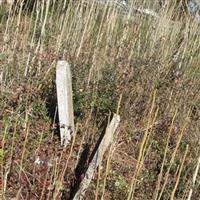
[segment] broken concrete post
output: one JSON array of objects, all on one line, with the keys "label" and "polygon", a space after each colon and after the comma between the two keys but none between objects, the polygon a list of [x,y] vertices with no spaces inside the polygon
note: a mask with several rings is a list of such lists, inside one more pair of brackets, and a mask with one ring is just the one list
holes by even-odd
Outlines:
[{"label": "broken concrete post", "polygon": [[73,199],[74,200],[84,199],[83,198],[84,194],[90,183],[98,166],[99,166],[102,160],[104,153],[111,143],[113,139],[113,136],[119,124],[120,120],[120,116],[116,114],[113,117],[113,118],[106,130],[106,132],[96,152],[95,153],[93,158],[85,174],[84,178],[81,183],[80,187],[76,193]]},{"label": "broken concrete post", "polygon": [[74,117],[73,108],[72,89],[72,82],[70,66],[67,62],[62,60],[63,61],[58,61],[56,69],[56,81],[57,97],[58,107],[59,121],[60,129],[61,145],[66,145],[70,142],[72,133],[73,133],[74,129]]}]

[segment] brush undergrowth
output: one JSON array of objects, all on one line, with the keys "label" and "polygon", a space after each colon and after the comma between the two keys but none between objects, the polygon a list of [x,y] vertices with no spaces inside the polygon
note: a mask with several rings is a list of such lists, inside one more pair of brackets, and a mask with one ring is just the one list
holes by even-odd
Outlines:
[{"label": "brush undergrowth", "polygon": [[[1,199],[70,199],[73,192],[73,185],[82,177],[92,151],[99,137],[106,127],[110,115],[117,111],[118,103],[121,119],[120,126],[110,149],[86,193],[85,199],[189,199],[199,199],[200,179],[198,172],[200,151],[199,152],[200,136],[200,60],[199,56],[200,32],[199,26],[188,15],[176,21],[177,8],[170,7],[166,10],[161,10],[159,20],[136,12],[123,13],[118,7],[91,3],[49,0],[43,1],[35,0],[31,7],[18,3],[10,7],[0,7],[0,106],[0,169]],[[70,63],[72,71],[74,107],[76,127],[76,137],[71,145],[64,148],[60,146],[59,136],[56,130],[57,122],[57,108],[55,84],[55,67],[58,59],[65,59]],[[140,2],[139,5],[158,7],[150,1]],[[83,155],[84,159],[81,170],[76,167]],[[85,158],[82,152],[86,152]]]}]

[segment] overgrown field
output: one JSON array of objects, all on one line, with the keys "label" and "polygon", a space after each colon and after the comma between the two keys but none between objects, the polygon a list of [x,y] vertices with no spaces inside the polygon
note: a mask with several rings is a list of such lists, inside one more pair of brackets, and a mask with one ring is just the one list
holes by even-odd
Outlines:
[{"label": "overgrown field", "polygon": [[[200,27],[188,15],[180,16],[175,8],[162,9],[159,13],[159,19],[136,12],[125,12],[114,6],[91,4],[86,4],[79,1],[50,0],[42,1],[36,0],[31,8],[18,4],[10,7],[4,6],[0,8],[0,142],[0,199],[8,200],[13,199],[23,200],[46,199],[71,199],[77,186],[83,178],[95,145],[114,113],[119,112],[121,121],[113,142],[86,193],[85,199],[90,200],[96,199],[115,200],[154,200],[181,199],[196,200],[200,199],[200,173],[198,169],[200,162]],[[72,71],[74,111],[76,128],[72,144],[65,147],[61,146],[59,140],[55,78],[56,62],[61,59],[69,61]],[[144,1],[143,5],[158,9],[157,5],[149,1]],[[136,4],[142,6],[142,1]]]}]

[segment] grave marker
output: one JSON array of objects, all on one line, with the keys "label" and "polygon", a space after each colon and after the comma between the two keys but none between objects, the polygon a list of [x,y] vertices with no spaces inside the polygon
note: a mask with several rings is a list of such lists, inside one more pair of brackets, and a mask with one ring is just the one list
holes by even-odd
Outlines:
[{"label": "grave marker", "polygon": [[71,136],[74,130],[74,117],[73,108],[72,89],[72,82],[70,66],[66,61],[62,60],[61,60],[57,62],[56,71],[56,81],[57,97],[58,107],[59,121],[60,129],[61,145],[67,145],[71,140]]},{"label": "grave marker", "polygon": [[89,165],[89,166],[81,183],[79,188],[74,197],[73,200],[79,200],[83,199],[85,193],[92,179],[97,168],[101,163],[103,156],[105,152],[111,143],[113,139],[114,134],[119,124],[120,120],[120,116],[116,114],[114,114],[113,118],[106,130],[106,132],[96,152],[95,153],[93,158]]}]

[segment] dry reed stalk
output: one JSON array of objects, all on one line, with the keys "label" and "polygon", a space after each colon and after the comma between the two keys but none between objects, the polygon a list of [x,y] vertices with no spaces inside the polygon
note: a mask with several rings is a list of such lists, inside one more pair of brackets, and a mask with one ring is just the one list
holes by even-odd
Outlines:
[{"label": "dry reed stalk", "polygon": [[9,130],[9,128],[8,124],[7,124],[4,129],[3,136],[1,143],[1,147],[3,154],[1,157],[1,163],[0,161],[1,167],[1,175],[2,191],[3,195],[6,191],[7,181],[7,176],[8,174],[5,167],[6,167],[4,161],[3,157],[4,159],[5,148],[6,136]]},{"label": "dry reed stalk", "polygon": [[[139,155],[137,160],[138,160],[135,171],[132,178],[129,192],[127,200],[132,200],[134,198],[134,194],[137,182],[136,184],[136,182],[137,178],[140,173],[141,169],[143,165],[144,159],[144,155],[146,150],[147,144],[149,140],[150,137],[148,136],[150,135],[149,128],[150,125],[152,120],[153,111],[155,107],[156,93],[156,91],[154,91],[153,97],[150,110],[148,115],[147,128],[143,137],[143,139],[141,143],[140,148]],[[155,120],[157,115],[158,109],[156,109],[156,111],[153,117],[154,122]]]},{"label": "dry reed stalk", "polygon": [[168,134],[167,135],[167,139],[165,148],[164,153],[162,164],[160,170],[160,172],[158,176],[158,180],[157,181],[155,191],[154,189],[153,199],[156,200],[158,196],[160,188],[161,182],[163,176],[163,172],[164,166],[166,162],[166,158],[168,150],[170,138],[172,133],[173,128],[175,119],[177,115],[177,108],[172,119]]},{"label": "dry reed stalk", "polygon": [[26,147],[28,139],[29,133],[29,125],[27,125],[27,128],[25,130],[25,140],[23,144],[22,153],[20,161],[20,168],[19,176],[19,180],[20,182],[22,170],[21,169],[23,169],[23,164],[26,152]]},{"label": "dry reed stalk", "polygon": [[14,131],[12,137],[12,141],[10,150],[11,154],[10,152],[10,158],[8,162],[9,164],[7,171],[6,176],[4,179],[4,184],[2,188],[4,188],[4,192],[6,191],[7,183],[7,178],[9,175],[11,171],[11,167],[13,163],[12,164],[12,160],[14,155],[14,150],[15,140],[17,127],[18,117],[17,115],[16,121],[14,127]]},{"label": "dry reed stalk", "polygon": [[169,164],[170,164],[168,168],[166,173],[165,174],[164,178],[164,182],[158,197],[158,200],[160,200],[161,199],[167,183],[169,176],[170,170],[175,159],[177,152],[178,149],[180,145],[182,138],[184,134],[185,128],[187,124],[186,122],[183,126],[183,127],[179,135],[178,140],[176,144],[176,145],[175,149],[173,153]]},{"label": "dry reed stalk", "polygon": [[175,195],[176,189],[177,191],[178,183],[179,185],[181,175],[185,161],[188,151],[189,147],[187,144],[186,148],[182,161],[180,168],[178,172],[178,174],[176,178],[176,182],[170,198],[170,200],[173,200]]},{"label": "dry reed stalk", "polygon": [[110,170],[110,163],[112,158],[113,150],[113,144],[111,144],[111,146],[109,150],[108,156],[106,164],[106,169],[105,176],[103,182],[103,190],[102,191],[101,200],[104,200],[104,196],[106,191],[106,186],[107,178],[109,174]]},{"label": "dry reed stalk", "polygon": [[54,190],[52,199],[55,200],[57,200],[58,197],[60,192],[63,187],[63,182],[64,178],[68,165],[70,159],[72,155],[75,142],[77,133],[77,129],[76,129],[73,135],[73,137],[70,150],[68,157],[63,169],[60,173],[58,179],[57,177],[55,188]]}]

